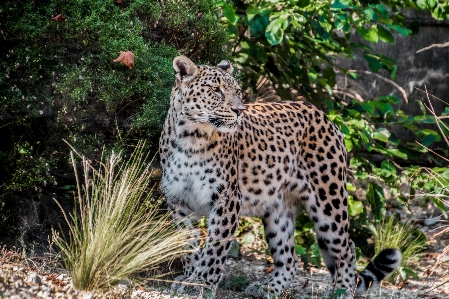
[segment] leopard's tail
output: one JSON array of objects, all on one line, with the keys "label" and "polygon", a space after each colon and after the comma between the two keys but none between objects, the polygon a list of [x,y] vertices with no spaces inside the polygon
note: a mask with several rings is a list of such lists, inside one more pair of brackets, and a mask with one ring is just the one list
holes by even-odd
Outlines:
[{"label": "leopard's tail", "polygon": [[360,295],[365,294],[368,289],[377,287],[381,281],[393,273],[397,269],[401,262],[402,256],[401,252],[397,249],[385,249],[380,252],[375,258],[371,260],[366,268],[362,272],[357,274],[357,285],[356,294]]}]

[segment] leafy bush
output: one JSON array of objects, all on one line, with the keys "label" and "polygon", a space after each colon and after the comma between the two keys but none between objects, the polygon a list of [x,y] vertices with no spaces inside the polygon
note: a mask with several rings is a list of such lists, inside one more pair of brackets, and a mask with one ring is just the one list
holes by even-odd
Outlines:
[{"label": "leafy bush", "polygon": [[109,158],[103,160],[98,169],[93,168],[85,157],[82,157],[84,183],[81,187],[73,154],[71,158],[77,179],[77,186],[76,207],[70,219],[64,214],[70,229],[68,241],[54,232],[55,243],[61,251],[63,263],[70,274],[75,288],[83,290],[107,290],[121,280],[142,271],[153,270],[159,263],[172,259],[181,255],[189,240],[189,231],[176,229],[174,224],[168,221],[168,215],[162,215],[157,211],[158,206],[152,197],[152,190],[147,190],[152,173],[149,168],[148,157],[144,152],[144,145],[140,143],[127,162],[123,163],[121,156],[113,152]]},{"label": "leafy bush", "polygon": [[[3,203],[0,207],[0,213],[13,227],[20,219],[10,219],[21,197],[36,198],[36,190],[50,190],[64,196],[68,185],[73,185],[73,176],[67,161],[67,147],[62,141],[63,137],[90,159],[99,159],[103,147],[120,151],[134,146],[139,139],[150,138],[149,149],[156,150],[158,139],[167,108],[173,80],[172,59],[181,53],[186,54],[203,63],[214,63],[226,57],[226,33],[219,23],[214,1],[199,0],[169,1],[124,1],[120,4],[109,1],[95,0],[62,2],[54,0],[44,1],[11,1],[3,2],[0,11],[1,24],[0,39],[0,49],[4,54],[0,66],[0,100],[2,111],[0,115],[0,155],[2,162],[0,169],[0,192]],[[131,50],[135,56],[135,67],[130,69],[113,61],[121,52]],[[6,232],[7,225],[0,222],[1,232]]]},{"label": "leafy bush", "polygon": [[277,0],[270,1],[252,0],[221,1],[224,23],[230,35],[235,62],[240,66],[245,84],[254,88],[259,76],[266,76],[275,84],[278,94],[285,99],[290,97],[291,89],[297,90],[303,96],[316,103],[320,103],[324,96],[331,94],[336,81],[335,75],[338,70],[353,78],[357,76],[336,64],[336,56],[353,58],[357,55],[364,58],[373,72],[383,69],[387,70],[393,79],[396,75],[395,61],[374,51],[367,43],[353,43],[350,39],[354,30],[367,42],[374,43],[383,42],[394,43],[393,31],[405,36],[413,32],[407,25],[400,8],[429,9],[433,17],[440,20],[449,18],[449,6],[448,2],[410,0],[404,1],[322,0],[318,1],[302,0],[297,1]]}]

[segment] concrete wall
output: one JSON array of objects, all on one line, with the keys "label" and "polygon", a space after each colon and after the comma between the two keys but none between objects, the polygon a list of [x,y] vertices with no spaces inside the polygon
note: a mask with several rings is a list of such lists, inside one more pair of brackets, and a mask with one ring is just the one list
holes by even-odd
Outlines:
[{"label": "concrete wall", "polygon": [[[364,41],[376,51],[396,60],[398,65],[396,84],[403,88],[408,99],[408,104],[399,89],[392,84],[384,81],[374,75],[361,73],[357,81],[347,80],[342,76],[338,77],[337,84],[338,88],[347,88],[357,92],[365,99],[372,99],[373,97],[392,94],[403,100],[398,108],[408,113],[415,114],[422,114],[415,100],[423,100],[427,102],[425,94],[415,89],[415,87],[423,89],[426,84],[428,92],[444,100],[449,104],[449,47],[437,47],[416,53],[419,50],[434,44],[449,43],[449,20],[443,21],[437,21],[431,18],[430,14],[406,11],[407,21],[418,21],[421,25],[418,33],[406,37],[396,34],[394,45],[382,42],[375,44]],[[337,62],[349,69],[369,71],[367,63],[361,56],[355,60],[341,59]],[[443,111],[449,105],[433,99],[432,103],[439,112]],[[377,74],[389,78],[388,72],[382,70]],[[355,37],[354,42],[362,41],[362,38]]]}]

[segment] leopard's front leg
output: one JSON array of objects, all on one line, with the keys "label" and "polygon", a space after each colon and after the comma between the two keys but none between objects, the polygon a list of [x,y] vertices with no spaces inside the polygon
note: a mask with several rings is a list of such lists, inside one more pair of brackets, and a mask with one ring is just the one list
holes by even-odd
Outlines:
[{"label": "leopard's front leg", "polygon": [[[192,210],[190,209],[184,204],[178,202],[169,204],[169,209],[171,212],[171,216],[172,220],[176,223],[179,229],[188,229],[190,232],[190,236],[188,248],[185,248],[192,251],[185,254],[181,257],[181,261],[183,265],[183,274],[176,277],[175,280],[180,282],[185,281],[187,277],[191,275],[193,271],[194,262],[197,258],[199,250],[199,241],[201,236],[200,231],[197,224],[199,219],[194,215]],[[175,291],[179,288],[179,283],[172,283],[171,289]]]},{"label": "leopard's front leg", "polygon": [[191,260],[192,272],[188,278],[184,281],[190,284],[179,284],[178,293],[186,293],[190,295],[201,295],[205,298],[214,298],[216,289],[222,277],[222,270],[233,239],[234,233],[238,225],[240,206],[240,202],[237,196],[229,196],[229,192],[223,191],[221,192],[213,193],[211,200],[212,208],[209,215],[208,224],[208,233],[204,247],[197,252],[193,254],[194,260]]}]

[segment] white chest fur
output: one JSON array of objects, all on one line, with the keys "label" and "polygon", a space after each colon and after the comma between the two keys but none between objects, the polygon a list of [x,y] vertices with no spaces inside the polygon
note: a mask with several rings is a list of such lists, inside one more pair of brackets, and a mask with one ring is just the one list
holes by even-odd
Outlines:
[{"label": "white chest fur", "polygon": [[208,215],[211,208],[210,204],[212,196],[216,189],[217,183],[223,183],[221,182],[210,183],[208,176],[211,174],[206,172],[205,164],[208,157],[199,157],[201,156],[188,157],[184,152],[174,152],[168,157],[169,164],[165,167],[163,177],[161,181],[161,186],[165,193],[168,203],[177,203],[184,202],[192,211],[199,216]]}]

